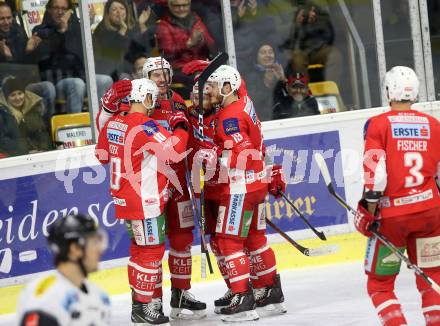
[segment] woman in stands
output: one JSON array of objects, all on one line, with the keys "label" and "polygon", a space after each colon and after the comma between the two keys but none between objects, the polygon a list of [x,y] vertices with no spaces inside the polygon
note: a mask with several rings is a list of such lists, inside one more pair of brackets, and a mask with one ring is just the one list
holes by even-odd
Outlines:
[{"label": "woman in stands", "polygon": [[18,148],[3,149],[10,155],[17,155],[29,153],[34,153],[51,149],[52,145],[47,127],[42,117],[43,112],[45,112],[42,98],[34,93],[25,90],[23,85],[19,80],[14,77],[7,77],[2,84],[2,92],[0,95],[0,104],[3,108],[2,112],[3,120],[7,119],[9,128],[14,130],[17,125],[19,132],[10,134],[16,139],[10,139],[14,142],[18,144]]}]

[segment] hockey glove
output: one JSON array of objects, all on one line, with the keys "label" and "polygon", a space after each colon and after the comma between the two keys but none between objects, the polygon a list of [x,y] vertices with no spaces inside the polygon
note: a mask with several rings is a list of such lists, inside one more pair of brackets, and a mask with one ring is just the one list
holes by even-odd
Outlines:
[{"label": "hockey glove", "polygon": [[119,105],[122,99],[123,99],[130,94],[132,89],[132,85],[130,80],[124,80],[120,80],[113,83],[111,87],[106,91],[101,99],[102,106],[107,112],[112,113],[116,113],[120,110]]},{"label": "hockey glove", "polygon": [[197,72],[201,72],[209,65],[209,61],[201,60],[194,60],[185,64],[182,68],[182,72],[186,75],[191,75]]},{"label": "hockey glove", "polygon": [[186,130],[188,131],[190,126],[189,123],[189,122],[184,112],[180,111],[176,111],[169,117],[168,122],[168,123],[171,129],[174,130],[179,127],[181,127]]},{"label": "hockey glove", "polygon": [[280,165],[275,165],[272,167],[271,176],[271,180],[269,186],[269,193],[275,197],[276,198],[280,198],[281,196],[281,192],[285,192],[286,188],[286,184],[284,175],[282,170],[282,166]]},{"label": "hockey glove", "polygon": [[363,199],[359,201],[357,209],[357,213],[354,218],[354,224],[358,232],[359,232],[365,236],[370,237],[373,235],[371,231],[371,228],[373,224],[376,220],[375,216],[374,216],[370,213],[366,207],[367,206],[367,202]]}]

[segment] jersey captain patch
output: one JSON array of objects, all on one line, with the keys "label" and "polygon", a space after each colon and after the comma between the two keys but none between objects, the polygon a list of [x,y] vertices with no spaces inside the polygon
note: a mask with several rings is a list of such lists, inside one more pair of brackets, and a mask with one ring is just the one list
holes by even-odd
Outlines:
[{"label": "jersey captain patch", "polygon": [[143,124],[143,128],[146,133],[148,136],[152,136],[159,131],[159,129],[157,125],[154,121],[150,120],[151,121],[148,121]]},{"label": "jersey captain patch", "polygon": [[224,131],[226,135],[230,135],[235,133],[239,133],[240,132],[238,120],[237,118],[231,118],[223,120],[223,125]]}]

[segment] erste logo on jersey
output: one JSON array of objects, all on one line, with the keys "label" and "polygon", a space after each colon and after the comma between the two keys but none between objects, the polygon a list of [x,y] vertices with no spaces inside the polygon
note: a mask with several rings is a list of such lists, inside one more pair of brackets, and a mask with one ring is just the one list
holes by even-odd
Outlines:
[{"label": "erste logo on jersey", "polygon": [[392,123],[391,126],[392,137],[395,138],[430,139],[430,128],[429,124],[409,123]]},{"label": "erste logo on jersey", "polygon": [[148,136],[152,136],[159,131],[159,129],[157,125],[154,121],[151,120],[146,122],[143,125],[143,129],[146,133]]},{"label": "erste logo on jersey", "polygon": [[119,145],[124,145],[125,141],[125,132],[119,130],[107,128],[107,138],[110,143],[113,143]]},{"label": "erste logo on jersey", "polygon": [[223,125],[224,131],[226,135],[230,135],[235,133],[239,133],[240,132],[238,119],[236,118],[231,118],[223,120]]}]

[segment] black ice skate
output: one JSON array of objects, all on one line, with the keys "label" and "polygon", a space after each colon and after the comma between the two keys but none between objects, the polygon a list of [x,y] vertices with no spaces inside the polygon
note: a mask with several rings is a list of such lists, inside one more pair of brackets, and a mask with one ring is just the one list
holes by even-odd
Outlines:
[{"label": "black ice skate", "polygon": [[230,288],[228,291],[220,298],[214,301],[215,310],[213,311],[217,314],[218,314],[222,313],[220,312],[221,308],[229,306],[230,303],[234,295]]},{"label": "black ice skate", "polygon": [[[170,317],[174,319],[180,319],[193,320],[200,319],[206,317],[206,303],[201,302],[195,299],[194,295],[192,295],[189,291],[175,288],[171,288],[171,300],[170,304],[171,306],[171,310]],[[185,313],[184,310],[189,311],[189,313]]]},{"label": "black ice skate", "polygon": [[234,294],[229,305],[227,307],[221,308],[220,312],[222,315],[221,319],[225,322],[237,322],[258,320],[259,318],[256,309],[256,304],[253,293],[252,289],[249,289],[247,292]]},{"label": "black ice skate", "polygon": [[275,283],[271,286],[258,289],[254,289],[254,295],[256,303],[257,308],[262,308],[267,311],[271,312],[280,313],[284,313],[287,311],[283,303],[284,301],[284,297],[281,286],[279,273],[275,277]]},{"label": "black ice skate", "polygon": [[163,314],[162,307],[162,303],[161,299],[154,299],[149,303],[144,303],[136,301],[133,301],[132,306],[132,311],[131,318],[133,325],[139,326],[150,325],[169,325],[169,318]]}]

